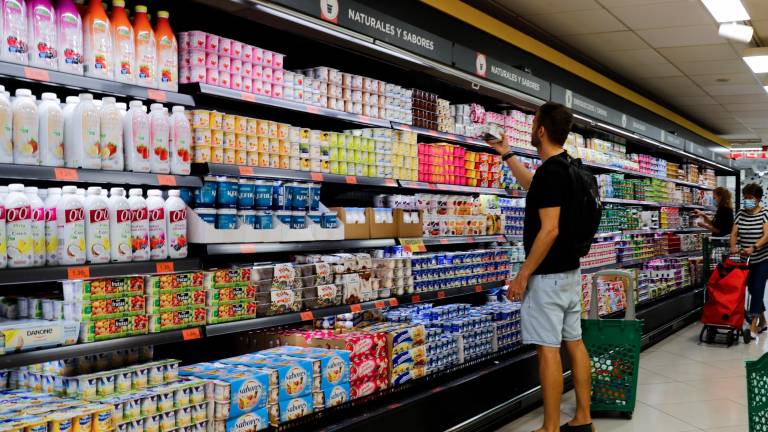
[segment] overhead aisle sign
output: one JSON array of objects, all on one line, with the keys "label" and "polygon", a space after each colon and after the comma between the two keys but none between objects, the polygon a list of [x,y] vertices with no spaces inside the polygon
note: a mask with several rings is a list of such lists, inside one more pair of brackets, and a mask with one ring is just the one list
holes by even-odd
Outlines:
[{"label": "overhead aisle sign", "polygon": [[513,67],[483,53],[455,44],[453,51],[453,61],[456,68],[499,84],[545,100],[550,100],[550,83]]},{"label": "overhead aisle sign", "polygon": [[283,5],[347,29],[352,30],[434,60],[450,65],[452,58],[452,42],[436,35],[366,6],[350,0],[272,0],[276,3]]},{"label": "overhead aisle sign", "polygon": [[662,142],[663,142],[676,148],[684,150],[685,148],[686,140],[682,138],[675,135],[666,132],[663,136]]}]

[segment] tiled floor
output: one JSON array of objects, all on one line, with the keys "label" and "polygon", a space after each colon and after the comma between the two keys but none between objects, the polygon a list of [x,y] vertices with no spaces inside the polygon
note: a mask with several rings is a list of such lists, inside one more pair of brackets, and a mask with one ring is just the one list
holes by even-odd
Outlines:
[{"label": "tiled floor", "polygon": [[[607,419],[596,419],[595,424],[599,432],[667,432],[700,431],[711,432],[748,432],[746,385],[744,361],[756,359],[768,350],[768,332],[748,345],[741,344],[731,347],[698,345],[700,324],[693,324],[644,352],[641,356],[637,403],[632,420]],[[542,426],[542,412],[540,408],[496,431],[498,432],[531,432]],[[575,408],[575,399],[572,391],[563,396],[561,408],[561,423],[571,419]]]}]

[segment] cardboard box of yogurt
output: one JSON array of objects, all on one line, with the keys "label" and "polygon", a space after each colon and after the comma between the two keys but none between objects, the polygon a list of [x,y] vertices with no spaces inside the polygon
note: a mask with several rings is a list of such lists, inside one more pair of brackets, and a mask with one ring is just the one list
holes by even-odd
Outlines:
[{"label": "cardboard box of yogurt", "polygon": [[224,423],[224,428],[220,427],[217,421],[214,430],[221,432],[255,432],[269,428],[270,422],[269,410],[265,407],[227,420],[220,423]]},{"label": "cardboard box of yogurt", "polygon": [[289,346],[283,346],[266,350],[259,352],[263,355],[272,355],[283,356],[289,358],[300,358],[314,361],[315,368],[314,373],[315,376],[321,376],[321,382],[320,386],[323,388],[336,385],[340,383],[349,381],[350,367],[350,352],[343,350],[308,348]]},{"label": "cardboard box of yogurt", "polygon": [[318,385],[314,384],[315,378],[313,372],[313,365],[311,361],[300,359],[288,359],[276,357],[263,356],[256,354],[248,354],[246,355],[222,360],[221,363],[277,371],[279,384],[279,399],[289,399],[301,396],[310,395],[315,388],[319,388],[320,377],[317,377]]},{"label": "cardboard box of yogurt", "polygon": [[221,402],[230,401],[229,418],[237,417],[260,408],[266,407],[269,400],[270,391],[269,374],[255,369],[250,370],[230,368],[229,369],[209,370],[198,373],[194,376],[203,379],[212,379],[220,382],[215,384],[214,399]]},{"label": "cardboard box of yogurt", "polygon": [[270,421],[273,426],[300,418],[314,412],[315,407],[313,395],[309,395],[282,400],[276,405],[269,406]]}]

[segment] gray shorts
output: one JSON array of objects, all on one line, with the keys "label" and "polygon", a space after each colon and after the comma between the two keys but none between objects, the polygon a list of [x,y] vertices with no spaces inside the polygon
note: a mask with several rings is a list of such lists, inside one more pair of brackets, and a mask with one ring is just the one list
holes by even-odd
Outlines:
[{"label": "gray shorts", "polygon": [[581,339],[581,298],[582,294],[580,269],[562,273],[543,275],[534,275],[529,280],[521,311],[521,326],[523,343],[537,345],[553,347],[560,347],[562,341],[576,341]]}]

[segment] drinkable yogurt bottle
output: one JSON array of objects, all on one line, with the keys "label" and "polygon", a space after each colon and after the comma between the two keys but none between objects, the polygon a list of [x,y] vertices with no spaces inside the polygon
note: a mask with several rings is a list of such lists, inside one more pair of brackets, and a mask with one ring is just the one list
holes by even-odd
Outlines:
[{"label": "drinkable yogurt bottle", "polygon": [[47,196],[44,202],[45,218],[45,239],[46,265],[59,265],[59,254],[58,256],[59,242],[56,207],[62,195],[62,189],[57,187],[52,187],[47,190]]},{"label": "drinkable yogurt bottle", "polygon": [[122,118],[114,97],[104,97],[102,100],[102,105],[99,111],[100,123],[100,135],[101,159],[102,169],[109,170],[123,170],[124,166],[123,143]]},{"label": "drinkable yogurt bottle", "polygon": [[15,99],[12,104],[13,118],[13,149],[14,163],[18,164],[33,165],[40,165],[38,133],[39,127],[38,112],[34,97],[30,89],[17,89],[15,93]]},{"label": "drinkable yogurt bottle", "polygon": [[168,241],[168,254],[171,259],[184,258],[188,255],[187,238],[187,206],[181,198],[179,190],[170,190],[168,193],[168,198],[165,203],[165,209],[167,216],[167,226],[166,230]]},{"label": "drinkable yogurt bottle", "polygon": [[5,268],[7,265],[7,252],[6,229],[6,219],[5,202],[7,198],[7,187],[5,187],[6,191],[5,193],[0,192],[0,268]]},{"label": "drinkable yogurt bottle", "polygon": [[170,118],[170,130],[169,137],[171,153],[170,170],[171,174],[185,175],[189,175],[191,171],[191,147],[192,137],[191,126],[182,106],[174,106]]},{"label": "drinkable yogurt bottle", "polygon": [[9,191],[6,201],[6,230],[8,267],[12,268],[31,267],[33,264],[33,252],[31,218],[31,212],[29,200],[24,192],[24,185],[16,183],[8,186]]},{"label": "drinkable yogurt bottle", "polygon": [[155,173],[166,174],[170,173],[169,128],[169,120],[166,109],[160,103],[150,104],[150,141],[151,145],[150,162],[150,166],[151,172]]},{"label": "drinkable yogurt bottle", "polygon": [[45,241],[45,207],[43,202],[38,195],[38,187],[25,187],[25,193],[29,201],[31,214],[30,223],[33,248],[33,266],[43,266],[46,264]]},{"label": "drinkable yogurt bottle", "polygon": [[125,154],[125,168],[130,171],[139,172],[150,172],[150,119],[141,101],[134,100],[129,103],[129,109],[123,119],[124,150]]},{"label": "drinkable yogurt bottle", "polygon": [[148,196],[146,200],[149,219],[149,230],[150,258],[153,260],[162,260],[168,258],[166,229],[167,227],[165,209],[165,201],[162,197],[162,192],[156,189],[152,189],[147,192]]},{"label": "drinkable yogurt bottle", "polygon": [[149,224],[149,218],[146,200],[142,197],[142,190],[137,188],[129,189],[129,196],[128,200],[132,214],[131,227],[131,243],[132,257],[133,261],[146,261],[150,259]]},{"label": "drinkable yogurt bottle", "polygon": [[107,200],[102,197],[101,192],[102,188],[97,186],[88,188],[85,202],[86,224],[85,234],[86,240],[86,258],[89,263],[104,263],[109,262],[111,246],[110,243],[110,236],[109,213]]},{"label": "drinkable yogurt bottle", "polygon": [[64,165],[64,116],[58,97],[53,93],[44,93],[40,96],[42,101],[38,107],[40,156],[41,165],[59,167]]},{"label": "drinkable yogurt bottle", "polygon": [[130,203],[125,197],[125,189],[117,187],[110,189],[110,197],[108,202],[109,208],[110,238],[111,249],[110,254],[112,262],[126,262],[132,260],[131,240],[132,220],[132,213]]},{"label": "drinkable yogurt bottle", "polygon": [[86,260],[85,215],[84,205],[81,197],[77,195],[77,190],[76,186],[64,186],[62,189],[62,195],[56,205],[56,216],[58,232],[59,250],[59,256],[58,260],[60,265],[70,265],[83,264]]},{"label": "drinkable yogurt bottle", "polygon": [[12,139],[13,135],[12,124],[12,116],[13,114],[10,99],[7,92],[5,90],[4,86],[0,85],[0,163],[13,163],[13,150]]},{"label": "drinkable yogurt bottle", "polygon": [[3,25],[2,52],[0,55],[1,60],[27,65],[28,63],[29,43],[28,39],[27,6],[25,0],[2,0],[0,3],[2,6],[2,20]]}]

